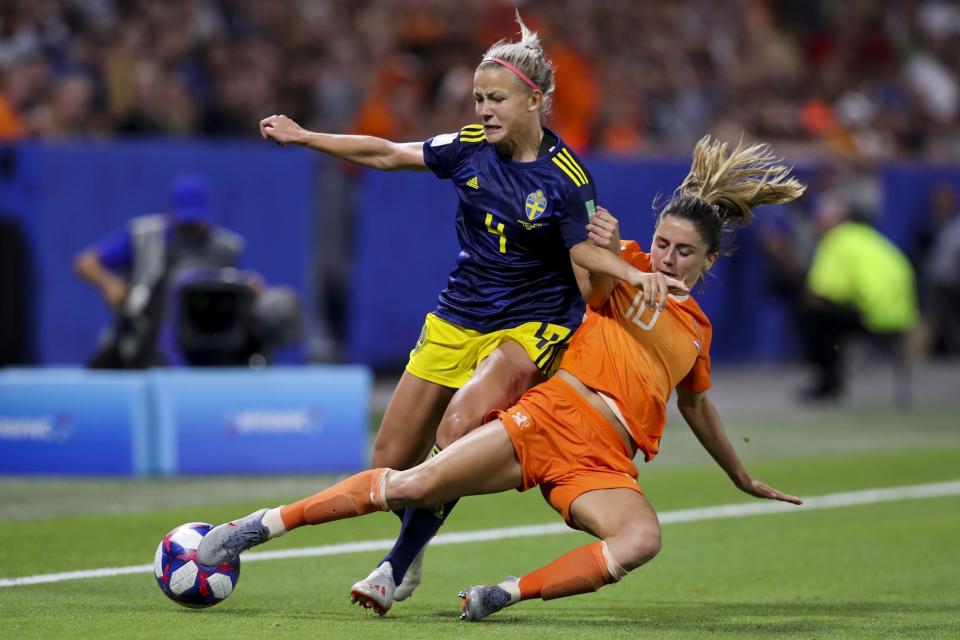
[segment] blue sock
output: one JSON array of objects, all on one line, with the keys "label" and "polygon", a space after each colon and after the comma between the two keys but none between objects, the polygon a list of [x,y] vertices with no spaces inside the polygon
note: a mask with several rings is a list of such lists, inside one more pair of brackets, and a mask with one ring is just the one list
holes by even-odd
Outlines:
[{"label": "blue sock", "polygon": [[[436,533],[460,499],[456,499],[446,504],[432,509],[409,508],[393,511],[401,519],[402,523],[398,538],[393,547],[380,563],[390,561],[393,571],[393,576],[396,584],[400,584],[414,559]],[[436,455],[443,449],[436,443],[430,455]]]},{"label": "blue sock", "polygon": [[381,563],[387,561],[391,563],[395,583],[400,584],[414,558],[436,533],[458,501],[458,499],[434,509],[408,508],[405,512],[401,529],[399,536],[394,546]]}]

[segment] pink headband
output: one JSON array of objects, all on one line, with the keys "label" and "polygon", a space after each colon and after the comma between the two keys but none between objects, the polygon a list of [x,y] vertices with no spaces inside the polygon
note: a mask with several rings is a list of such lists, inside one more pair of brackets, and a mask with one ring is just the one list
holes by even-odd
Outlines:
[{"label": "pink headband", "polygon": [[483,60],[483,62],[492,61],[510,70],[515,74],[532,89],[536,91],[542,91],[540,88],[515,66],[502,59],[494,57],[488,57]]}]

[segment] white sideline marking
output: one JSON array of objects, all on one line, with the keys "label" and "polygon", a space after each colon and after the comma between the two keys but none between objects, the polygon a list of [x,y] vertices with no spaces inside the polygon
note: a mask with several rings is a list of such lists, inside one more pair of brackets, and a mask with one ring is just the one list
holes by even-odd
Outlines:
[{"label": "white sideline marking", "polygon": [[[659,514],[660,524],[669,524],[790,512],[795,513],[819,509],[845,507],[895,501],[960,495],[960,481],[947,482],[831,494],[806,498],[802,507],[780,502],[762,502],[742,503],[672,511]],[[444,545],[514,538],[553,535],[574,532],[563,523],[532,525],[454,533],[438,534],[430,545]],[[394,545],[394,538],[307,548],[247,553],[243,555],[243,562],[346,554],[370,551],[388,550]],[[153,563],[131,566],[85,570],[0,579],[0,587],[24,586],[73,580],[153,572]]]}]

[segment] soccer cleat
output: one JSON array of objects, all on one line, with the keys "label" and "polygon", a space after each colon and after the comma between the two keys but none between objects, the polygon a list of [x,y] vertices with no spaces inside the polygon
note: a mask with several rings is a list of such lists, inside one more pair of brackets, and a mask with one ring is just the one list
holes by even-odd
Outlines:
[{"label": "soccer cleat", "polygon": [[425,545],[415,557],[409,567],[401,583],[397,586],[393,597],[394,601],[402,601],[410,597],[421,582],[425,550],[427,549]]},{"label": "soccer cleat", "polygon": [[269,531],[262,521],[267,509],[262,509],[247,516],[213,528],[202,539],[197,549],[197,560],[203,565],[215,567],[236,557],[243,551],[267,541],[269,537]]},{"label": "soccer cleat", "polygon": [[[460,620],[478,622],[490,615],[514,603],[510,593],[500,585],[477,585],[461,591],[458,595],[462,599]],[[516,582],[520,579],[515,577],[508,577],[503,582]]]},{"label": "soccer cleat", "polygon": [[381,616],[385,615],[393,604],[396,587],[393,576],[393,571],[391,563],[387,561],[382,563],[364,579],[355,583],[351,589],[351,602],[366,608],[373,608],[375,612]]}]

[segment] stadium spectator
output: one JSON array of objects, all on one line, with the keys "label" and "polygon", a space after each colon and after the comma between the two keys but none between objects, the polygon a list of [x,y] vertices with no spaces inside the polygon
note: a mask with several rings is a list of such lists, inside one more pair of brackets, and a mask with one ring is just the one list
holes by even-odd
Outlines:
[{"label": "stadium spectator", "polygon": [[814,241],[812,232],[808,233],[808,222],[800,217],[802,212],[794,212],[786,208],[772,212],[759,221],[758,228],[759,245],[762,252],[766,269],[765,278],[765,289],[771,296],[784,304],[792,320],[799,323],[798,316],[802,309],[806,294],[806,276],[813,249]]},{"label": "stadium spectator", "polygon": [[[0,133],[15,137],[131,135],[252,135],[248,122],[268,104],[315,129],[371,133],[390,120],[404,122],[410,140],[447,129],[456,89],[470,73],[464,57],[487,43],[510,5],[486,0],[404,2],[400,0],[316,1],[205,0],[43,3],[13,0],[0,7],[0,76],[7,75],[0,99]],[[532,24],[542,25],[546,43],[560,61],[554,129],[574,148],[616,152],[680,151],[703,130],[717,131],[730,119],[799,152],[877,157],[915,156],[947,160],[960,160],[960,54],[953,2],[857,3],[839,10],[828,0],[805,2],[750,1],[731,5],[703,0],[678,0],[667,3],[531,0],[524,5]],[[400,63],[405,80],[386,85],[376,79],[396,77]]]},{"label": "stadium spectator", "polygon": [[934,334],[941,343],[945,352],[955,356],[960,353],[960,213],[955,212],[952,218],[943,225],[934,240],[927,259],[923,267],[923,280],[929,288],[928,303],[928,311]]},{"label": "stadium spectator", "polygon": [[[922,319],[918,333],[919,349],[923,354],[938,355],[951,350],[947,343],[950,338],[943,333],[950,331],[950,323],[943,322],[949,317],[949,305],[943,306],[946,301],[937,299],[935,291],[938,287],[933,281],[943,281],[944,276],[950,277],[942,269],[948,263],[937,260],[940,267],[932,266],[931,253],[935,245],[949,241],[940,238],[960,211],[960,205],[954,185],[946,181],[937,181],[929,189],[927,196],[925,219],[921,219],[909,256],[916,272],[921,276],[918,281],[918,293]],[[935,277],[933,271],[939,272]]]},{"label": "stadium spectator", "polygon": [[359,474],[293,504],[263,510],[213,529],[199,543],[197,558],[202,565],[217,566],[245,550],[301,526],[410,506],[436,506],[461,496],[540,487],[545,498],[572,528],[583,530],[599,538],[522,577],[464,590],[461,620],[476,621],[520,601],[539,597],[545,600],[590,592],[619,580],[654,557],[661,547],[658,517],[638,485],[633,457],[639,450],[648,462],[657,454],[666,418],[665,405],[676,387],[678,409],[699,440],[739,489],[753,496],[799,504],[801,500],[765,485],[747,472],[725,434],[719,415],[709,399],[711,324],[688,291],[718,260],[723,230],[749,222],[752,206],[790,201],[805,190],[761,145],[737,148],[728,157],[725,145],[704,138],[696,147],[690,173],[659,214],[649,255],[634,242],[623,242],[620,257],[587,242],[573,247],[572,256],[583,268],[618,279],[614,287],[591,301],[586,319],[577,330],[557,376],[525,393],[518,403],[429,460],[408,471],[377,468]]},{"label": "stadium spectator", "polygon": [[845,200],[835,194],[825,194],[815,210],[815,220],[820,236],[806,280],[808,297],[800,318],[800,327],[807,358],[813,369],[812,382],[800,393],[801,399],[817,401],[838,399],[846,389],[843,360],[844,344],[856,334],[872,336],[896,351],[900,360],[904,358],[904,340],[919,318],[914,272],[906,256],[868,223],[871,211],[849,199]]},{"label": "stadium spectator", "polygon": [[[489,411],[508,407],[526,390],[551,375],[583,312],[583,301],[605,293],[612,283],[608,278],[595,278],[571,261],[573,248],[591,240],[616,248],[615,221],[604,216],[591,224],[597,194],[589,174],[562,140],[541,125],[541,115],[548,110],[554,93],[553,68],[537,37],[516,16],[521,28],[522,42],[500,42],[489,49],[475,71],[473,92],[479,124],[416,143],[397,143],[371,136],[343,136],[307,131],[286,116],[272,115],[261,122],[262,135],[281,144],[296,144],[376,169],[427,169],[454,183],[460,198],[456,225],[461,252],[435,312],[428,314],[420,337],[386,411],[374,446],[373,467],[409,468],[422,460],[434,445],[442,449],[482,423]],[[453,501],[440,510],[408,510],[397,545],[368,577],[352,586],[353,597],[386,612],[395,600],[406,599],[419,582],[422,550],[455,505]]]},{"label": "stadium spectator", "polygon": [[21,224],[5,212],[0,211],[0,368],[12,365],[24,365],[33,362],[33,342],[34,328],[33,315],[30,303],[31,296],[35,294],[29,267],[31,261],[30,248]]},{"label": "stadium spectator", "polygon": [[107,335],[89,363],[92,368],[141,368],[164,363],[157,340],[163,318],[165,295],[168,285],[178,272],[195,267],[236,268],[244,246],[244,239],[237,234],[214,224],[210,182],[201,175],[181,175],[171,185],[168,212],[133,218],[126,226],[81,252],[73,262],[77,274],[98,289],[116,316],[113,330]]}]

